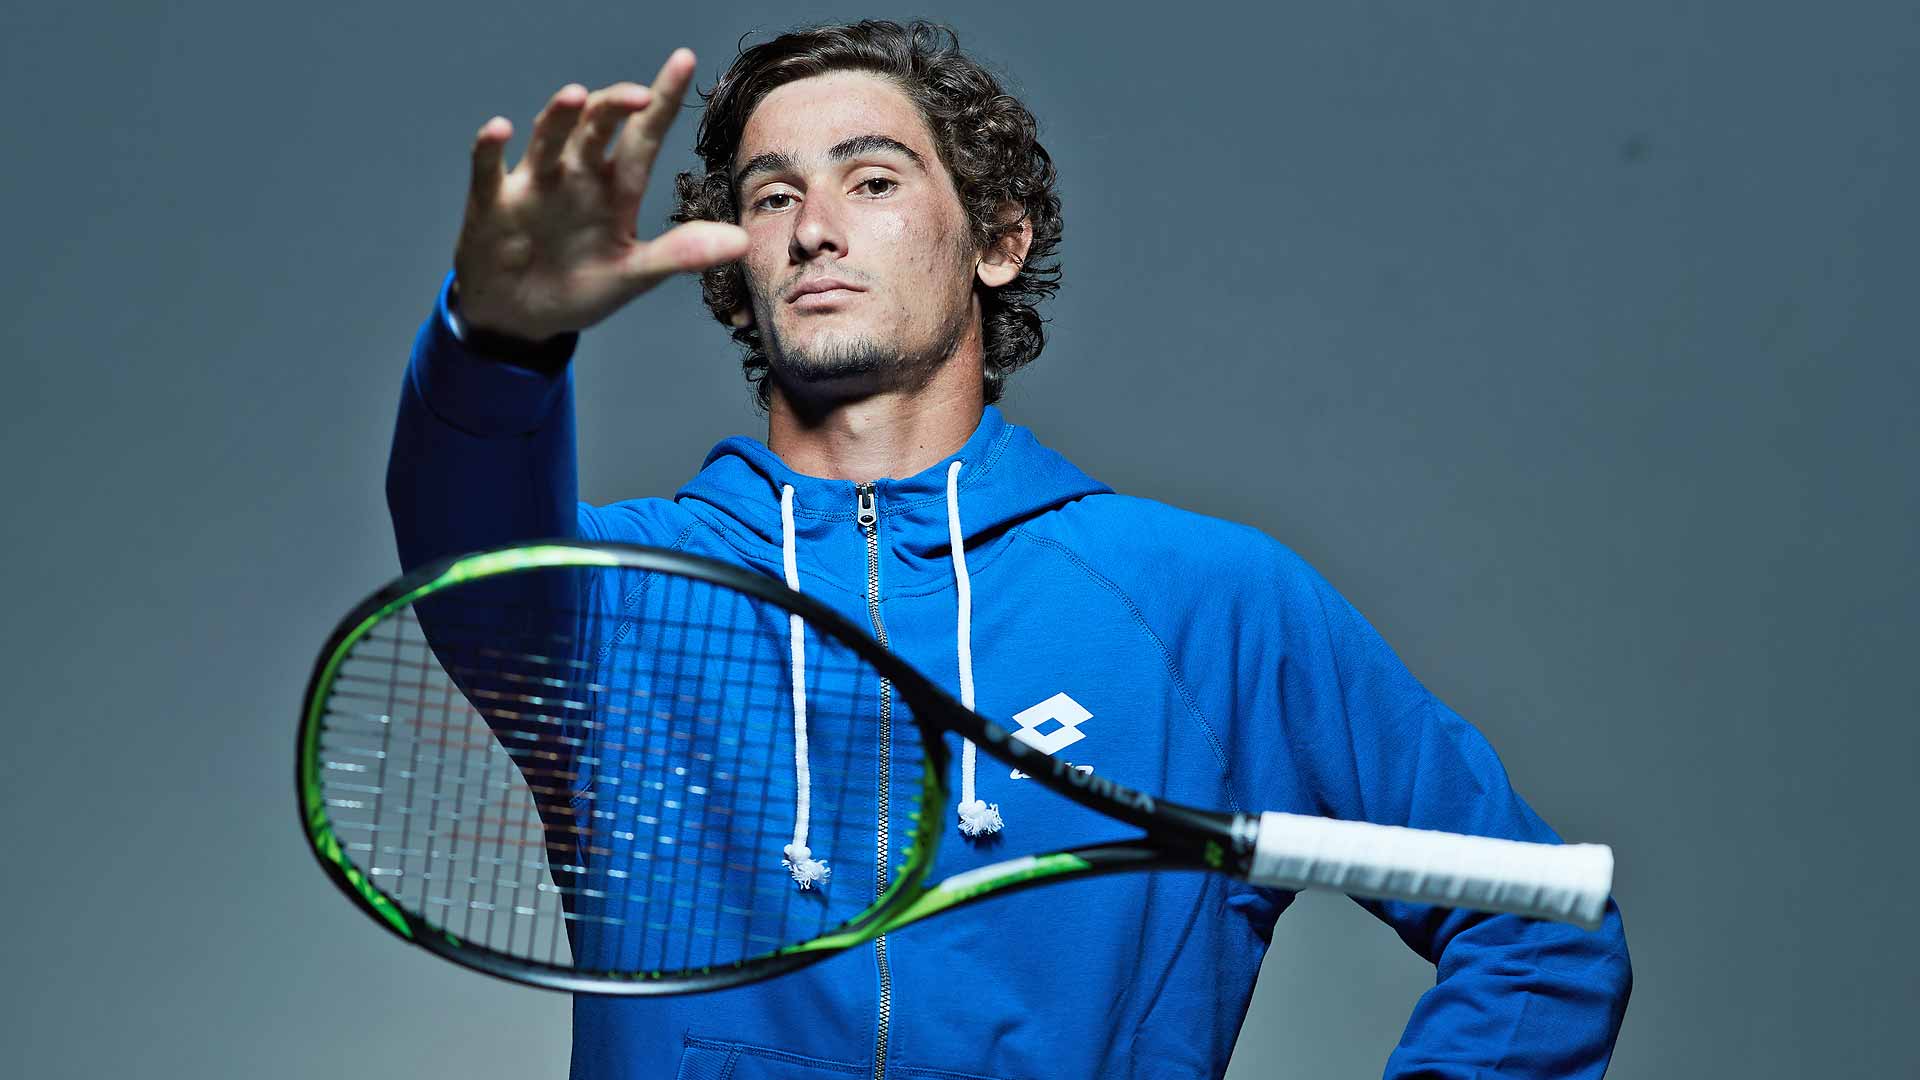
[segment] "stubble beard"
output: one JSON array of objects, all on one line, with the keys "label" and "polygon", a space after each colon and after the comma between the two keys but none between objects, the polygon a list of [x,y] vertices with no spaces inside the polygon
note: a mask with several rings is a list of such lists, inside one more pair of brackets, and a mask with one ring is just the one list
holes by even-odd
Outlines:
[{"label": "stubble beard", "polygon": [[770,371],[784,389],[811,398],[861,397],[884,392],[916,393],[924,389],[952,356],[965,332],[964,318],[949,318],[934,340],[919,348],[905,347],[897,338],[889,341],[868,333],[851,336],[828,333],[820,343],[795,348],[774,334],[768,344]]}]

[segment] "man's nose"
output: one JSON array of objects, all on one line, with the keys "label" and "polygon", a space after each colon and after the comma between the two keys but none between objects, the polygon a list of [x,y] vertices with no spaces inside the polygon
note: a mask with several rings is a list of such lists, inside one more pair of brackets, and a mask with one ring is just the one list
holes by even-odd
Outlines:
[{"label": "man's nose", "polygon": [[846,255],[846,242],[842,219],[831,198],[807,199],[802,203],[795,220],[793,242],[797,257],[803,260],[814,256],[822,250],[830,249],[841,255]]}]

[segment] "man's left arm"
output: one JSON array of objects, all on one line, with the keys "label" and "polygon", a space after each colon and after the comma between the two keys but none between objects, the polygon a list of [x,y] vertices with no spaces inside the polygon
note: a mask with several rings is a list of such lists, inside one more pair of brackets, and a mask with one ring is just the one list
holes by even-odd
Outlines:
[{"label": "man's left arm", "polygon": [[[1479,731],[1423,687],[1370,624],[1315,571],[1294,556],[1282,582],[1280,685],[1272,687],[1281,720],[1280,771],[1292,796],[1323,816],[1547,843],[1562,839],[1515,792],[1497,755]],[[1387,1078],[1597,1077],[1604,1073],[1627,1006],[1632,978],[1620,911],[1610,899],[1602,928],[1591,932],[1563,923],[1400,902],[1358,901],[1437,967],[1436,985],[1423,995],[1386,1067]]]}]

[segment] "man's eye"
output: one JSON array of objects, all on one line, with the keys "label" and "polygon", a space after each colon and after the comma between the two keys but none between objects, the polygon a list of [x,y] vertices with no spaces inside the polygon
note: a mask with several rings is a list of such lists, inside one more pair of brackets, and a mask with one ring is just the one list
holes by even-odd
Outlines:
[{"label": "man's eye", "polygon": [[764,207],[770,210],[779,208],[767,206],[768,202],[773,199],[779,199],[792,198],[788,193],[774,193],[764,197],[754,204],[756,208]]},{"label": "man's eye", "polygon": [[874,176],[862,181],[859,187],[864,188],[871,184],[878,183],[889,185],[888,190],[898,187],[898,183],[890,178],[881,176]]}]

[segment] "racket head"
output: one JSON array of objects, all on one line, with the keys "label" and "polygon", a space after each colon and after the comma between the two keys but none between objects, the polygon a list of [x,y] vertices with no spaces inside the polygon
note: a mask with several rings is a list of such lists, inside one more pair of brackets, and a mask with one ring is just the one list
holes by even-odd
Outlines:
[{"label": "racket head", "polygon": [[[949,752],[937,729],[899,714],[914,709],[965,711],[833,610],[758,573],[685,553],[632,545],[563,540],[490,549],[430,563],[375,592],[342,618],[318,657],[302,704],[295,784],[302,826],[321,868],[361,911],[398,936],[464,966],[529,985],[567,991],[630,995],[685,993],[751,982],[817,961],[880,933],[922,895],[948,805]],[[794,741],[803,708],[808,736],[808,845],[833,868],[828,880],[801,890],[783,862],[801,802]],[[909,680],[913,705],[895,700],[895,721],[919,732],[878,748],[865,717],[877,713],[881,681]],[[910,838],[878,892],[875,783],[883,766],[889,778],[891,834]],[[793,616],[800,616],[801,704],[794,703]]]}]

